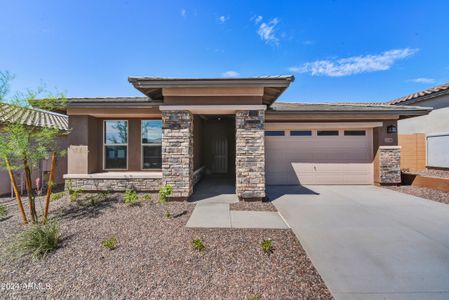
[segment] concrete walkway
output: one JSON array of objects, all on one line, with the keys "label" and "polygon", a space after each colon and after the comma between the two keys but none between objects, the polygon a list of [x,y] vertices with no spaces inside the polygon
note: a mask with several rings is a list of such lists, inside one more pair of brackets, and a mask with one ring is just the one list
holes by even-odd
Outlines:
[{"label": "concrete walkway", "polygon": [[305,187],[268,187],[269,197],[295,233],[323,279],[336,299],[449,299],[449,205],[439,203],[373,186],[309,186]]},{"label": "concrete walkway", "polygon": [[195,209],[193,211],[191,216],[186,225],[187,227],[198,228],[250,228],[273,229],[282,229],[289,228],[278,212],[260,211],[234,211],[230,210],[230,204],[238,202],[239,200],[235,193],[235,188],[233,180],[220,178],[206,178],[199,183],[190,201],[196,203]]},{"label": "concrete walkway", "polygon": [[201,203],[197,204],[191,216],[186,225],[186,227],[206,228],[249,228],[272,229],[285,229],[289,228],[278,212],[260,211],[231,211],[229,203],[219,203],[216,202],[212,203]]}]

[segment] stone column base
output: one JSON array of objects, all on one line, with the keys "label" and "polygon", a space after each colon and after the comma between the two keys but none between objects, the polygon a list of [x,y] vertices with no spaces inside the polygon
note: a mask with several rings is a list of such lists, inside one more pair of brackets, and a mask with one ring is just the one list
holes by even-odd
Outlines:
[{"label": "stone column base", "polygon": [[401,182],[400,156],[400,151],[401,147],[399,146],[380,146],[378,152],[379,150],[379,179],[378,183],[382,185],[391,185],[400,184]]}]

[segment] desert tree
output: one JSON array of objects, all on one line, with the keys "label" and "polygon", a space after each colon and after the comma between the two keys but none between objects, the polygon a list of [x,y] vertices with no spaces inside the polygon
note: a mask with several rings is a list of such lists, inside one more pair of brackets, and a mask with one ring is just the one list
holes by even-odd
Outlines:
[{"label": "desert tree", "polygon": [[[39,222],[36,210],[35,195],[32,183],[32,172],[38,165],[40,161],[49,159],[51,156],[51,164],[47,184],[47,193],[45,199],[45,206],[43,214],[43,224],[48,220],[48,213],[54,178],[54,173],[57,157],[64,155],[64,150],[58,148],[57,138],[61,135],[61,131],[55,127],[36,126],[32,124],[24,122],[19,117],[11,118],[4,124],[0,138],[0,142],[2,146],[0,150],[11,178],[20,211],[21,201],[17,188],[12,170],[17,169],[21,169],[24,171],[25,183],[28,199],[31,222],[35,223]],[[45,88],[41,87],[34,90],[29,89],[22,92],[17,92],[9,98],[6,98],[9,91],[9,81],[13,78],[9,73],[3,72],[0,81],[1,86],[0,90],[3,94],[0,99],[0,101],[6,102],[15,107],[19,115],[25,110],[32,108],[47,109],[51,110],[58,109],[62,109],[65,103],[65,98],[61,93],[53,94],[49,93]],[[21,211],[24,222],[26,222],[26,216]]]}]

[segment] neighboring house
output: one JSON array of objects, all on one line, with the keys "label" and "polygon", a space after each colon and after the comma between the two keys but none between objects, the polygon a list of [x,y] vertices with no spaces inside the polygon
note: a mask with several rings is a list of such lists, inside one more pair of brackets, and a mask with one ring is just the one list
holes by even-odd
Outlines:
[{"label": "neighboring house", "polygon": [[396,120],[427,114],[431,109],[409,106],[396,106],[381,104],[331,104],[275,103],[277,99],[294,80],[294,76],[265,76],[245,78],[189,78],[130,77],[129,82],[146,96],[133,97],[68,98],[67,113],[71,130],[68,154],[68,173],[65,177],[74,188],[90,191],[112,190],[121,191],[131,188],[142,191],[157,191],[162,185],[169,184],[173,186],[173,198],[187,199],[202,176],[227,176],[234,179],[236,194],[242,199],[264,199],[266,185],[317,184],[396,184],[400,182],[400,150],[397,145]]},{"label": "neighboring house", "polygon": [[[62,114],[31,108],[24,108],[4,103],[0,103],[0,135],[4,124],[15,122],[35,127],[47,127],[56,128],[66,133],[68,129],[68,117]],[[58,185],[64,183],[63,175],[67,172],[67,157],[58,158],[55,170],[55,181]],[[11,193],[11,185],[8,173],[3,168],[0,172],[0,195]],[[40,163],[38,168],[33,169],[33,182],[36,177],[41,177],[49,171],[50,165],[49,161],[45,160]],[[61,146],[61,149],[67,148],[67,134],[63,134],[58,138],[58,142]],[[21,172],[16,172],[17,177],[16,180],[22,191],[24,190],[24,179]]]},{"label": "neighboring house", "polygon": [[420,171],[427,167],[440,168],[449,168],[449,157],[448,153],[449,147],[449,83],[448,83],[390,101],[389,104],[398,105],[429,107],[434,109],[427,115],[399,121],[398,125],[399,143],[402,147],[403,155],[402,168],[414,171]]}]

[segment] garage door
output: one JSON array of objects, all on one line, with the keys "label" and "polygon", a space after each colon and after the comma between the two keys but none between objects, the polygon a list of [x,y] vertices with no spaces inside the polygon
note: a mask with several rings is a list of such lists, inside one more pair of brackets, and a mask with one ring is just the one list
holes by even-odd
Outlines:
[{"label": "garage door", "polygon": [[373,184],[372,128],[331,129],[333,128],[307,130],[307,129],[292,130],[275,128],[275,130],[265,130],[266,176],[267,184],[289,185],[294,184]]}]

